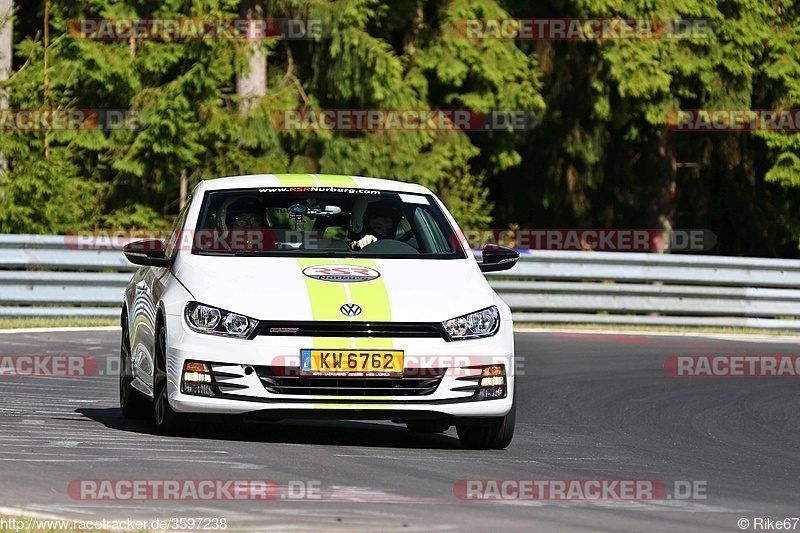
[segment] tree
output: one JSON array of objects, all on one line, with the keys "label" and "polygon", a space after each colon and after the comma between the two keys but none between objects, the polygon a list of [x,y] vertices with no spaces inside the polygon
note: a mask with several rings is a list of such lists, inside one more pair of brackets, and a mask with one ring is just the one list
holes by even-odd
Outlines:
[{"label": "tree", "polygon": [[[703,228],[719,234],[717,253],[777,256],[796,255],[800,237],[799,134],[775,131],[686,133],[671,131],[667,124],[678,109],[791,109],[800,98],[800,14],[788,0],[668,0],[660,2],[482,0],[166,0],[96,0],[79,3],[62,0],[16,3],[12,76],[0,84],[12,109],[119,110],[136,114],[136,127],[114,129],[3,131],[0,146],[9,166],[0,176],[0,232],[56,232],[90,228],[164,227],[178,210],[190,187],[201,179],[244,173],[316,172],[367,175],[422,183],[439,194],[465,229],[489,226],[651,228]],[[467,38],[462,29],[466,20],[510,17],[674,20],[697,19],[712,21],[714,32],[704,38],[538,41]],[[323,128],[292,130],[279,120],[287,112],[325,109],[522,111],[539,118],[535,128],[527,131],[395,130],[330,131]],[[79,38],[70,21],[85,19],[184,19],[270,18],[319,21],[324,34],[305,39],[125,39],[106,41]]]},{"label": "tree", "polygon": [[[13,47],[13,15],[14,7],[13,0],[0,0],[0,88],[9,78],[12,71]],[[8,108],[8,99],[5,90],[0,89],[0,111]],[[7,163],[4,154],[0,151],[0,172],[7,170]]]}]

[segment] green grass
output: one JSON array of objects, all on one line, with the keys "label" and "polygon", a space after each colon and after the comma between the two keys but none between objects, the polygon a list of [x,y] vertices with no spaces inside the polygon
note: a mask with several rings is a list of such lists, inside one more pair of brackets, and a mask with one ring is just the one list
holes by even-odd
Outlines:
[{"label": "green grass", "polygon": [[78,317],[0,317],[0,329],[33,328],[79,327],[114,326],[119,326],[119,318],[110,319],[102,318]]},{"label": "green grass", "polygon": [[675,333],[702,333],[748,335],[795,336],[800,335],[800,331],[795,330],[724,327],[713,327],[699,326],[695,327],[683,326],[607,324],[599,324],[587,323],[583,324],[569,323],[544,323],[514,322],[515,328],[558,329],[583,330],[610,331],[644,331]]}]

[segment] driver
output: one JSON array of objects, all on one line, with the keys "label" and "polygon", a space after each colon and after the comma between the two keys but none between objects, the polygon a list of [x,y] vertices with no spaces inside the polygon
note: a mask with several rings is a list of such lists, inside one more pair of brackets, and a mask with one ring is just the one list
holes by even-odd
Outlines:
[{"label": "driver", "polygon": [[356,239],[348,244],[352,250],[359,250],[378,240],[385,239],[394,239],[397,232],[397,228],[402,217],[402,212],[397,204],[389,200],[378,200],[380,201],[370,203],[367,207],[362,218],[363,224],[363,231]]},{"label": "driver", "polygon": [[238,199],[228,206],[225,218],[225,228],[230,231],[231,247],[236,249],[253,250],[262,250],[271,248],[274,243],[267,243],[268,231],[268,226],[265,216],[265,205],[256,197],[249,196]]}]

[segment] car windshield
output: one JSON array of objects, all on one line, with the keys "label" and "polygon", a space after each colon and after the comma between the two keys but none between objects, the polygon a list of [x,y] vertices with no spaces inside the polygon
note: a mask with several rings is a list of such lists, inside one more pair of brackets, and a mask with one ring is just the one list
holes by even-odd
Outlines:
[{"label": "car windshield", "polygon": [[455,259],[468,257],[465,250],[442,210],[430,195],[350,188],[324,187],[293,187],[287,188],[235,189],[208,191],[203,199],[192,245],[192,253],[202,255],[326,256]]}]

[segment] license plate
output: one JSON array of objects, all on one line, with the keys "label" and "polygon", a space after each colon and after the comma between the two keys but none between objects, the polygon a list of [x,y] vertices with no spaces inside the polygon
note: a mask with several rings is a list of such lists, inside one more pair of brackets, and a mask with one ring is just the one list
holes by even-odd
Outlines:
[{"label": "license plate", "polygon": [[310,375],[363,376],[367,377],[397,375],[403,373],[403,362],[404,352],[400,350],[321,350],[302,349],[300,358],[301,373]]}]

